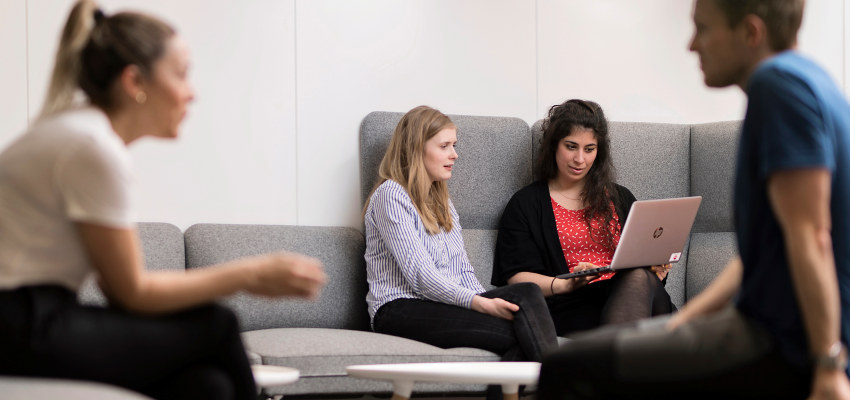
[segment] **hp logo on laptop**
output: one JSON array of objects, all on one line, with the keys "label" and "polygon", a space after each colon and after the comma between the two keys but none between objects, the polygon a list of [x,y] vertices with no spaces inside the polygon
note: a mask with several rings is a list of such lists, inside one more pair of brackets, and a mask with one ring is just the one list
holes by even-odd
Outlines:
[{"label": "hp logo on laptop", "polygon": [[663,233],[664,230],[663,227],[657,227],[653,233],[653,238],[656,239],[660,237]]}]

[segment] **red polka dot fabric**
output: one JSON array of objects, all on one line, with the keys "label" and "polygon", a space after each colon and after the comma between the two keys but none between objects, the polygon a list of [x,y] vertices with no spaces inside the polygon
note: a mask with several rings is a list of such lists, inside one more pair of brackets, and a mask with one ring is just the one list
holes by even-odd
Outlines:
[{"label": "red polka dot fabric", "polygon": [[[555,218],[558,235],[566,262],[571,273],[579,262],[589,262],[597,266],[605,266],[610,264],[614,251],[607,249],[602,245],[595,242],[591,239],[587,226],[584,220],[584,210],[571,210],[563,207],[550,197]],[[614,239],[615,246],[619,243],[620,235],[619,219],[612,202],[611,206],[614,213],[614,218],[611,222],[611,227],[616,227]],[[609,279],[616,274],[612,272],[603,274],[591,283]],[[594,229],[598,229],[599,224],[605,223],[600,219],[594,219],[591,223]]]}]

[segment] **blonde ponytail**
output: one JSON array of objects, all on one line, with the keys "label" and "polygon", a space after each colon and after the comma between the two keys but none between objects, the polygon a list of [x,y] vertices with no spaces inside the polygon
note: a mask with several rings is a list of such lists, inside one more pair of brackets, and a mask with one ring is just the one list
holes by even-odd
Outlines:
[{"label": "blonde ponytail", "polygon": [[111,110],[120,105],[113,89],[123,70],[129,65],[137,66],[145,75],[153,70],[154,63],[164,54],[167,41],[176,34],[172,27],[158,18],[137,12],[122,12],[108,16],[104,15],[93,0],[79,0],[72,9],[62,33],[47,96],[39,118],[43,118],[67,109],[73,105],[78,89],[84,94],[89,103],[106,111]]},{"label": "blonde ponytail", "polygon": [[73,104],[74,97],[78,87],[78,79],[81,68],[81,54],[89,39],[95,24],[95,12],[98,8],[97,4],[90,0],[80,0],[74,6],[63,29],[57,52],[46,99],[38,118],[44,118],[68,108]]}]

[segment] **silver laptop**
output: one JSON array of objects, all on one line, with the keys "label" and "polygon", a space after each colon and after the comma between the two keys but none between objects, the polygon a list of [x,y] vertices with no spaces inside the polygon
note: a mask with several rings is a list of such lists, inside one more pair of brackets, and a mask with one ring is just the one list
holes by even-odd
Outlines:
[{"label": "silver laptop", "polygon": [[702,198],[701,196],[637,201],[633,203],[621,235],[610,265],[577,272],[558,275],[557,277],[564,279],[597,274],[623,269],[679,262],[693,224]]}]

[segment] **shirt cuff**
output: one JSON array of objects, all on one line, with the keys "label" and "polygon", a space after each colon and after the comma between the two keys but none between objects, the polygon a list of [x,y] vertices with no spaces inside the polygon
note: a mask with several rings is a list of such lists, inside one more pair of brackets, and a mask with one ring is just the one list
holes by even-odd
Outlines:
[{"label": "shirt cuff", "polygon": [[457,292],[455,298],[455,305],[469,309],[471,309],[472,305],[472,301],[475,295],[478,295],[475,291],[462,287],[460,287]]}]

